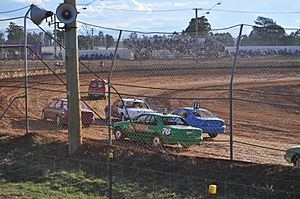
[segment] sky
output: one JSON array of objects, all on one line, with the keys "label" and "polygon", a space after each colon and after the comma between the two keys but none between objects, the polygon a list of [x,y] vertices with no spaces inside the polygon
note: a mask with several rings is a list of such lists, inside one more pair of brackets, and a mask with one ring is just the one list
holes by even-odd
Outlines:
[{"label": "sky", "polygon": [[[300,0],[294,0],[223,0],[219,1],[215,0],[93,0],[77,0],[77,9],[80,13],[78,15],[77,20],[96,25],[110,28],[123,29],[146,32],[180,32],[187,27],[191,18],[195,17],[195,11],[193,8],[211,9],[209,14],[206,14],[207,10],[198,10],[198,16],[205,16],[211,25],[212,29],[224,28],[240,24],[246,24],[253,25],[258,16],[264,16],[272,19],[278,24],[285,28],[300,28]],[[47,10],[55,11],[57,7],[64,0],[0,0],[2,3],[0,10],[0,19],[18,16],[24,16],[27,10],[25,9],[11,13],[3,13],[1,12],[20,8],[29,5],[33,3]],[[0,22],[0,31],[4,31],[9,22]],[[28,24],[28,29],[35,29],[34,24]],[[16,22],[22,25],[23,21],[19,20]],[[50,29],[44,22],[43,27]],[[246,13],[240,13],[235,11],[248,12]],[[215,5],[220,1],[221,5]],[[82,24],[77,26],[81,29]],[[87,6],[82,6],[85,4],[90,4]]]}]

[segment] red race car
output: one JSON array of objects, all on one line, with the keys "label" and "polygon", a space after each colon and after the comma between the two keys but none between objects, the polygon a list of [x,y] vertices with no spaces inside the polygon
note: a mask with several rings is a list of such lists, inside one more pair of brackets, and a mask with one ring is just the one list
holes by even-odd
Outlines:
[{"label": "red race car", "polygon": [[103,80],[99,78],[95,79],[90,80],[88,91],[88,95],[90,99],[94,99],[98,98],[102,99],[106,99],[108,90],[108,88],[106,80]]},{"label": "red race car", "polygon": [[[57,125],[64,124],[68,124],[68,112],[67,99],[63,98],[59,98],[57,99],[52,99],[52,102],[47,106],[43,109],[41,119],[45,120],[49,119],[55,121]],[[85,104],[81,102],[80,104],[81,108],[81,115],[82,125],[84,126],[88,126],[92,124],[94,120],[94,115],[93,111],[88,108]]]}]

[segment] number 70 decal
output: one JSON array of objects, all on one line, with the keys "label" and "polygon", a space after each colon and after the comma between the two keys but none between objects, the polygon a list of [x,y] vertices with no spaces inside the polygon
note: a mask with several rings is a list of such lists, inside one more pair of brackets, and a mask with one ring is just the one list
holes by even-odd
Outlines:
[{"label": "number 70 decal", "polygon": [[162,134],[169,135],[171,134],[171,129],[165,128],[162,129]]}]

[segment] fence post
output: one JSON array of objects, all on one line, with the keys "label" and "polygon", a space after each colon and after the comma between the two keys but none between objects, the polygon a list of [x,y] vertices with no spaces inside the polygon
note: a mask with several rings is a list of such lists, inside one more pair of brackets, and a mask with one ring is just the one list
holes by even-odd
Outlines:
[{"label": "fence post", "polygon": [[33,4],[32,4],[26,13],[24,17],[24,66],[25,86],[24,84],[25,92],[25,118],[26,134],[30,133],[29,132],[29,127],[28,110],[28,68],[27,51],[27,27],[26,20],[32,8]]},{"label": "fence post", "polygon": [[[110,153],[111,151],[112,142],[111,125],[111,121],[112,123],[111,116],[111,80],[112,72],[117,55],[117,52],[120,40],[122,34],[122,30],[120,30],[120,31],[117,42],[116,47],[114,53],[114,55],[111,66],[109,73],[108,82],[108,97],[109,115],[109,122],[108,127],[109,139]],[[109,158],[109,198],[111,199],[112,197],[112,163],[111,165],[112,158]]]},{"label": "fence post", "polygon": [[117,54],[117,52],[120,40],[122,34],[122,30],[120,30],[119,36],[117,42],[117,44],[115,50],[113,59],[110,69],[108,79],[108,99],[109,115],[109,122],[108,126],[109,140],[109,144],[111,147],[112,143],[111,128],[111,121],[112,123],[111,116],[111,78],[114,65]]},{"label": "fence post", "polygon": [[241,38],[243,28],[243,24],[241,24],[238,39],[236,45],[236,50],[233,64],[231,73],[230,86],[230,121],[230,160],[233,160],[233,82],[235,73],[237,58],[239,53],[239,49]]}]

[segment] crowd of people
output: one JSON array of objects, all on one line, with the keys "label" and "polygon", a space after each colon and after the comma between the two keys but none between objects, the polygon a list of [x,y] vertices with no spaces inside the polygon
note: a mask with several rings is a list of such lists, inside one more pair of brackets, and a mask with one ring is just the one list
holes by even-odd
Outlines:
[{"label": "crowd of people", "polygon": [[[114,56],[113,53],[107,54],[100,54],[94,53],[92,54],[83,54],[79,56],[79,60],[112,60]],[[116,58],[119,59],[119,55],[117,54]]]},{"label": "crowd of people", "polygon": [[[280,50],[273,49],[269,49],[263,50],[259,49],[255,50],[241,50],[239,51],[239,55],[243,57],[248,57],[263,56],[267,56],[284,55],[282,56],[291,55],[295,56],[298,55],[299,57],[300,53],[300,49],[298,50],[294,50],[294,51],[290,49],[289,50],[285,48],[286,49],[278,49]],[[234,54],[233,52],[232,54]]]},{"label": "crowd of people", "polygon": [[145,59],[153,59],[157,58],[155,51],[168,51],[170,55],[174,55],[169,57],[195,56],[201,51],[208,51],[225,52],[225,47],[221,43],[209,37],[201,38],[196,39],[196,38],[188,36],[173,36],[169,37],[165,36],[155,36],[151,37],[125,39],[123,42],[125,48],[126,47],[133,50],[135,54],[136,59],[140,58]]},{"label": "crowd of people", "polygon": [[[197,39],[193,37],[186,35],[179,35],[165,36],[167,35],[159,36],[155,35],[151,37],[144,36],[143,38],[134,37],[128,38],[123,40],[123,44],[124,48],[130,51],[132,55],[132,58],[129,54],[121,57],[117,54],[116,58],[140,60],[159,59],[167,59],[196,58],[206,57],[213,58],[230,56],[234,56],[235,52],[235,46],[227,47],[212,37],[201,37]],[[292,50],[289,48],[273,48],[259,47],[259,46],[251,48],[240,46],[239,56],[244,57],[266,56],[285,55],[300,55],[300,49]],[[114,56],[112,52],[107,53],[89,53],[81,54],[79,57],[80,60],[112,60]]]}]

